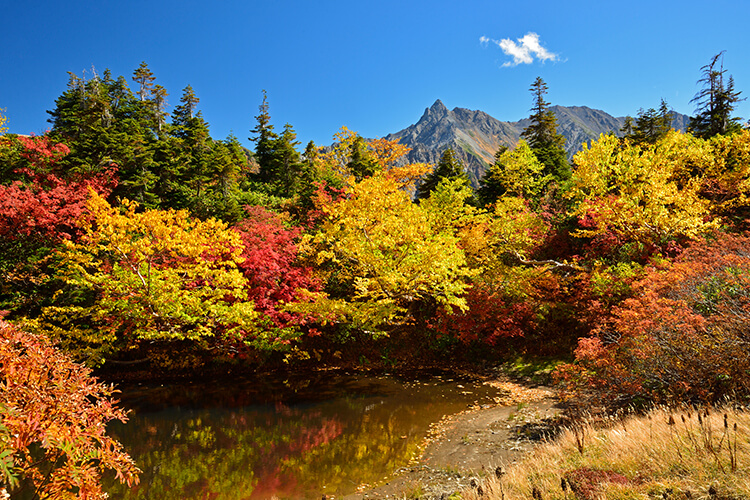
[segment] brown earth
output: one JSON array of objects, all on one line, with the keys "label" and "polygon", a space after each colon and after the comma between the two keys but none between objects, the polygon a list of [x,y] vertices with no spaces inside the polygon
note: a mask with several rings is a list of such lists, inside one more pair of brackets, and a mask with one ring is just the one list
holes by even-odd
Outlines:
[{"label": "brown earth", "polygon": [[558,428],[560,408],[556,406],[554,392],[544,387],[531,388],[503,378],[487,382],[503,390],[506,396],[498,400],[498,406],[485,406],[473,408],[447,418],[433,426],[426,441],[421,457],[408,466],[400,469],[383,485],[362,485],[357,493],[346,496],[347,500],[394,498],[446,499],[460,490],[479,484],[478,478],[488,474],[501,474],[503,470],[533,451],[534,447],[547,437],[551,437]]}]

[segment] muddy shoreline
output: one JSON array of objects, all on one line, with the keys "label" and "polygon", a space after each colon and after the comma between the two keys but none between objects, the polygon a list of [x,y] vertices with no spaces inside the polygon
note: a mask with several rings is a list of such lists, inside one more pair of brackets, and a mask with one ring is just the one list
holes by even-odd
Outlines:
[{"label": "muddy shoreline", "polygon": [[497,405],[470,408],[460,413],[447,417],[433,426],[425,443],[423,453],[409,465],[398,470],[379,485],[361,485],[356,493],[343,497],[348,500],[398,498],[445,499],[462,489],[475,486],[480,483],[479,479],[489,474],[502,474],[504,470],[533,451],[534,447],[545,439],[552,437],[559,428],[561,409],[557,404],[554,392],[547,387],[530,387],[501,376],[486,382],[502,389],[504,397],[497,401]]}]

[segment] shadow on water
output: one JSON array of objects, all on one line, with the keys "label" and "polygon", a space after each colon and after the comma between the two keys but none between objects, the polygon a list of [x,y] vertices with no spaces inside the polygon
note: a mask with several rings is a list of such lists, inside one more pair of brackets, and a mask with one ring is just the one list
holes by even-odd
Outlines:
[{"label": "shadow on water", "polygon": [[295,378],[265,382],[239,379],[177,385],[121,387],[121,406],[133,409],[127,424],[111,423],[110,433],[122,443],[143,471],[140,484],[130,491],[112,480],[107,483],[111,498],[140,499],[260,499],[274,496],[283,499],[320,498],[322,494],[338,496],[354,492],[359,484],[378,482],[411,459],[417,453],[431,423],[476,403],[489,403],[498,391],[477,381],[442,375],[405,379],[388,376],[329,374],[312,379]]}]

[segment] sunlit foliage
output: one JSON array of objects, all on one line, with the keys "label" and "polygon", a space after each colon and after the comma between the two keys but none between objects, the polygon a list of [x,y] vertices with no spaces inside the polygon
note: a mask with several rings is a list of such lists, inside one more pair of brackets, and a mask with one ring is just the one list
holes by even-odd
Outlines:
[{"label": "sunlit foliage", "polygon": [[356,183],[348,190],[346,198],[326,205],[323,209],[327,216],[319,232],[306,241],[306,251],[313,254],[317,264],[328,270],[326,277],[330,280],[333,276],[348,290],[343,296],[319,295],[317,305],[329,315],[348,318],[354,323],[370,329],[387,329],[408,319],[410,306],[418,301],[431,300],[444,306],[453,305],[465,308],[461,295],[467,286],[462,279],[472,274],[458,245],[459,239],[452,231],[442,231],[424,207],[414,204],[399,182],[385,171]]},{"label": "sunlit foliage", "polygon": [[581,339],[576,354],[577,363],[566,367],[559,373],[573,395],[580,398],[590,394],[606,404],[621,404],[652,401],[717,401],[730,393],[735,397],[746,397],[750,392],[747,375],[750,365],[747,333],[750,322],[750,238],[718,234],[716,241],[703,241],[692,244],[674,263],[662,262],[660,266],[650,268],[645,277],[634,285],[634,295],[615,308],[591,338]]},{"label": "sunlit foliage", "polygon": [[543,175],[545,166],[538,160],[526,141],[521,139],[514,150],[506,150],[497,155],[495,163],[490,167],[486,175],[490,177],[499,191],[499,195],[520,197],[530,200],[539,200],[544,188],[553,180],[553,175]]},{"label": "sunlit foliage", "polygon": [[0,309],[7,309],[15,315],[38,314],[41,306],[49,301],[53,292],[53,272],[50,268],[54,259],[53,250],[65,240],[77,239],[83,233],[77,223],[84,213],[89,193],[91,189],[106,197],[117,184],[115,167],[109,167],[96,174],[79,174],[62,171],[58,162],[70,152],[68,147],[43,137],[19,137],[0,137],[0,171],[4,172],[0,185]]},{"label": "sunlit foliage", "polygon": [[590,238],[599,238],[610,235],[620,243],[636,243],[648,252],[668,250],[670,244],[696,238],[718,226],[718,222],[711,217],[709,202],[700,196],[701,180],[695,177],[682,178],[683,159],[700,146],[689,136],[672,132],[654,146],[623,143],[613,135],[602,135],[598,141],[586,147],[574,157],[575,168],[569,195],[575,205],[572,213],[580,218],[578,236]]},{"label": "sunlit foliage", "polygon": [[0,319],[0,470],[0,481],[14,498],[67,499],[103,499],[108,497],[102,490],[100,483],[102,472],[113,470],[118,480],[130,486],[138,483],[139,470],[118,442],[106,435],[106,424],[113,420],[126,421],[126,413],[114,405],[112,388],[96,381],[87,369],[73,362],[42,336],[26,332]]},{"label": "sunlit foliage", "polygon": [[214,219],[203,221],[192,219],[185,211],[137,210],[137,204],[124,199],[122,212],[92,192],[88,205],[89,216],[84,225],[85,234],[79,242],[67,242],[64,251],[63,277],[70,288],[66,292],[71,303],[45,309],[45,320],[52,327],[51,334],[69,348],[97,363],[105,353],[133,348],[145,341],[189,340],[195,342],[221,336],[231,339],[241,339],[263,348],[272,346],[278,339],[264,338],[256,328],[259,317],[251,302],[245,301],[246,280],[237,268],[242,250],[240,235]]},{"label": "sunlit foliage", "polygon": [[284,309],[285,304],[296,302],[303,300],[304,291],[315,291],[319,289],[319,283],[313,278],[313,269],[308,266],[297,265],[298,249],[297,243],[302,231],[299,227],[290,227],[283,217],[258,206],[249,206],[245,208],[246,218],[233,228],[240,235],[242,242],[242,252],[238,267],[247,281],[245,287],[248,299],[252,300],[256,310],[265,315],[277,328],[290,328],[307,323],[309,319],[302,315],[296,315]]}]

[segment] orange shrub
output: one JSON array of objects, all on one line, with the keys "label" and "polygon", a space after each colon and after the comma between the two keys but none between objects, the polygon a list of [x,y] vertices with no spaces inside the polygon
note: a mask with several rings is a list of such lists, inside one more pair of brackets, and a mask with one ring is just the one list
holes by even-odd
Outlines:
[{"label": "orange shrub", "polygon": [[0,469],[0,486],[4,485],[12,497],[27,489],[37,492],[35,498],[71,498],[102,499],[108,497],[101,489],[100,481],[101,473],[107,469],[113,470],[120,481],[129,485],[137,483],[139,471],[130,457],[122,449],[120,444],[106,435],[106,423],[112,420],[126,421],[125,411],[116,407],[112,398],[113,389],[98,382],[91,375],[89,369],[75,363],[44,338],[24,331],[7,322],[0,320]]},{"label": "orange shrub", "polygon": [[587,394],[608,405],[648,402],[693,401],[715,401],[725,396],[750,397],[750,259],[750,237],[719,234],[712,240],[697,241],[673,262],[649,268],[644,279],[633,285],[634,296],[613,309],[611,315],[595,330],[593,337],[579,340],[575,364],[562,367],[557,373],[569,396],[579,398]]}]

